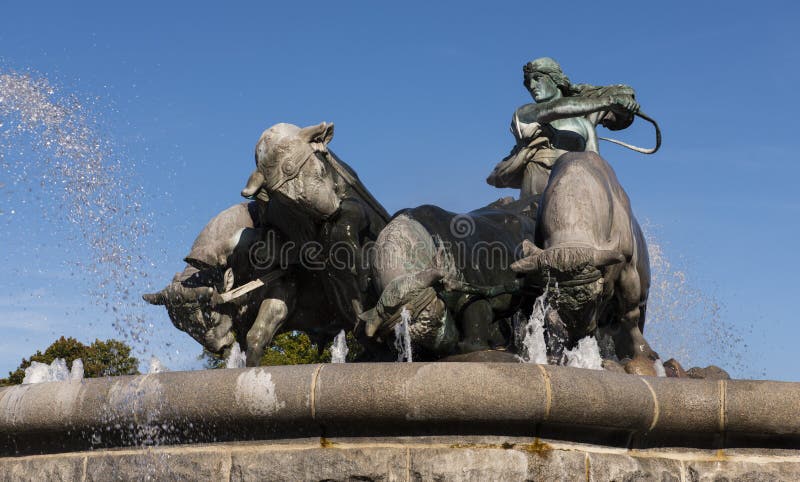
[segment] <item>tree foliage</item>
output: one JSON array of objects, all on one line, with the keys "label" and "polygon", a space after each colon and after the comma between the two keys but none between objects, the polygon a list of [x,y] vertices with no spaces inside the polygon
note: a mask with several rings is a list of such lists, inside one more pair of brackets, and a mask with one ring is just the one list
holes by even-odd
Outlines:
[{"label": "tree foliage", "polygon": [[305,333],[298,331],[292,331],[277,335],[272,344],[265,352],[261,359],[260,364],[269,366],[280,365],[312,364],[317,363],[328,363],[331,359],[330,351],[327,347],[320,352],[317,344],[313,343]]},{"label": "tree foliage", "polygon": [[[300,331],[289,331],[276,336],[261,358],[260,366],[330,363],[331,359],[330,348],[332,343],[328,343],[324,349],[320,352],[318,345],[312,342],[308,335]],[[201,356],[207,369],[225,368],[225,355],[218,355],[204,351]],[[347,359],[348,363],[354,361],[363,350],[353,335],[348,332],[347,337],[348,352]]]},{"label": "tree foliage", "polygon": [[50,364],[57,358],[63,358],[70,367],[73,361],[79,358],[84,362],[84,376],[88,378],[122,375],[132,375],[139,374],[138,367],[138,360],[130,354],[132,349],[123,342],[112,339],[104,341],[97,339],[90,345],[86,345],[71,337],[67,338],[62,336],[42,352],[38,351],[29,358],[23,359],[19,367],[5,379],[0,379],[0,385],[12,385],[22,383],[25,375],[25,369],[31,365],[33,361]]}]

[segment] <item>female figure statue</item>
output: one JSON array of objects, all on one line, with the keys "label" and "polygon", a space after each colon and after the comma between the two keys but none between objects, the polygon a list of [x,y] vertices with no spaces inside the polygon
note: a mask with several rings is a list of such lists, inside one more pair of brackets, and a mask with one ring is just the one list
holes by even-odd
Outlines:
[{"label": "female figure statue", "polygon": [[[598,124],[612,130],[621,130],[631,125],[635,114],[639,109],[633,88],[623,85],[600,87],[585,84],[572,84],[556,61],[546,56],[527,63],[523,68],[525,86],[536,103],[522,105],[515,111],[511,126],[511,130],[517,142],[510,154],[497,165],[487,181],[491,186],[521,188],[521,198],[542,193],[549,177],[550,170],[558,157],[567,152],[598,151],[598,137],[595,129]],[[642,149],[635,149],[642,153],[647,151]]]}]

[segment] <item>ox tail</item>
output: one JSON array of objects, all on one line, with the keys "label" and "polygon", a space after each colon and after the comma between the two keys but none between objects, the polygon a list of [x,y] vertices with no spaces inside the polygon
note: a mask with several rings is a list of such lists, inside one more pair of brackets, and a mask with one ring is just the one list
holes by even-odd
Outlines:
[{"label": "ox tail", "polygon": [[621,253],[611,250],[603,250],[585,246],[556,246],[542,250],[526,239],[523,243],[523,251],[524,257],[511,265],[514,271],[522,273],[540,273],[546,270],[554,270],[564,273],[571,273],[578,272],[589,266],[597,268],[624,262],[625,258]]}]

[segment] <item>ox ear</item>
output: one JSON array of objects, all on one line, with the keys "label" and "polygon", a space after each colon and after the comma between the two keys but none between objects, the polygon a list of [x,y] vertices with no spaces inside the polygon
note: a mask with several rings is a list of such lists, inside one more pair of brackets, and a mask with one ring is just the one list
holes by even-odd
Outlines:
[{"label": "ox ear", "polygon": [[228,292],[233,288],[235,280],[233,270],[232,268],[227,268],[223,276],[223,292]]},{"label": "ox ear", "polygon": [[245,187],[241,192],[241,196],[247,198],[251,198],[257,195],[261,190],[266,178],[264,176],[257,168],[250,176]]},{"label": "ox ear", "polygon": [[320,124],[303,128],[299,131],[298,136],[310,143],[317,143],[328,144],[332,139],[334,131],[334,123],[321,122]]}]

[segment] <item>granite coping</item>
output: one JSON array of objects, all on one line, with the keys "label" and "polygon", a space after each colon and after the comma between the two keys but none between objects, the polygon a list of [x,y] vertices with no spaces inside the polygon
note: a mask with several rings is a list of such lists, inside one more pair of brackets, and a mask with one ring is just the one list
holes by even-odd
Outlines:
[{"label": "granite coping", "polygon": [[740,380],[704,380],[646,377],[583,369],[529,364],[487,363],[364,363],[284,366],[152,374],[13,386],[0,389],[0,454],[54,453],[92,448],[215,442],[229,440],[266,440],[309,437],[352,437],[466,435],[534,436],[628,448],[675,446],[710,448],[750,447],[763,448],[798,448],[800,436],[800,383]]}]

